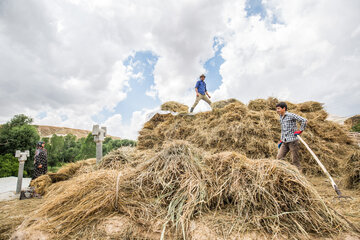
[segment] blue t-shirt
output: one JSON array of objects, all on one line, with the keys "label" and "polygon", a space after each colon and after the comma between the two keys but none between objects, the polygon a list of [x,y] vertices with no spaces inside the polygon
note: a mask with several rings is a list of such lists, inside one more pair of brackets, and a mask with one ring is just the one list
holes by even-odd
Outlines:
[{"label": "blue t-shirt", "polygon": [[206,85],[205,81],[199,80],[198,80],[195,86],[195,88],[197,88],[199,93],[203,95],[205,95],[206,90],[207,92]]}]

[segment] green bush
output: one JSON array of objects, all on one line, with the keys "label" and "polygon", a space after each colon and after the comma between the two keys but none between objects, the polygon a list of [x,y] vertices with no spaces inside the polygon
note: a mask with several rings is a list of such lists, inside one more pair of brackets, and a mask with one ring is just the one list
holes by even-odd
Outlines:
[{"label": "green bush", "polygon": [[[6,154],[4,155],[0,155],[0,177],[18,176],[18,170],[19,164],[18,159],[13,156],[10,154]],[[26,171],[25,173],[24,171],[24,175],[27,175]]]},{"label": "green bush", "polygon": [[35,150],[36,144],[39,139],[40,138],[36,128],[30,124],[32,123],[33,119],[23,114],[19,114],[14,116],[11,120],[0,126],[0,155],[4,155],[9,154],[12,156],[14,156],[16,150],[22,150],[20,151],[29,150],[31,155],[25,163],[24,170],[25,168],[24,175],[26,178],[31,171],[32,173],[33,165],[33,161]]},{"label": "green bush", "polygon": [[351,128],[351,131],[356,132],[360,132],[360,122],[358,123]]}]

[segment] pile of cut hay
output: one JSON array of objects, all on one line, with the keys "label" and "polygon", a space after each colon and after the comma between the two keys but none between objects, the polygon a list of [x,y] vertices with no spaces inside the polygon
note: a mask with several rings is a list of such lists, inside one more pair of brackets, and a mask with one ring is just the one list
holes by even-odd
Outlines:
[{"label": "pile of cut hay", "polygon": [[[138,137],[138,149],[162,149],[164,141],[185,140],[197,147],[213,153],[225,151],[234,151],[253,159],[266,158],[276,158],[278,150],[277,143],[280,138],[280,128],[279,117],[275,110],[275,106],[278,100],[274,98],[251,100],[247,106],[235,99],[226,100],[213,103],[213,110],[208,112],[202,112],[192,116],[186,115],[157,114],[145,124]],[[347,135],[344,127],[336,123],[326,120],[328,114],[323,108],[321,103],[310,101],[298,104],[288,103],[288,110],[308,119],[308,124],[302,136],[329,171],[333,174],[340,174],[349,158],[355,150],[359,149]],[[308,174],[318,174],[323,173],[307,150],[301,145],[300,154],[302,158],[301,162],[304,171]],[[286,159],[290,160],[290,153]]]},{"label": "pile of cut hay", "polygon": [[87,172],[91,172],[94,167],[96,163],[96,159],[92,158],[93,159],[89,159],[67,164],[60,168],[56,173],[52,173],[50,172],[37,178],[36,179],[31,181],[30,186],[34,187],[37,194],[45,195],[50,185],[54,183],[67,180],[75,176],[77,176]]},{"label": "pile of cut hay", "polygon": [[356,125],[360,123],[360,115],[356,115],[354,116],[349,118],[345,120],[344,124],[350,127],[351,128]]},{"label": "pile of cut hay", "polygon": [[177,102],[171,101],[170,101],[161,105],[161,110],[166,111],[176,112],[181,113],[187,113],[188,111],[188,106],[185,105]]},{"label": "pile of cut hay", "polygon": [[[211,239],[231,239],[244,233],[254,231],[271,237],[282,236],[294,238],[302,238],[310,235],[327,236],[350,230],[349,225],[338,216],[325,204],[311,184],[295,168],[285,161],[269,160],[251,160],[236,152],[208,153],[201,149],[196,148],[186,141],[176,141],[163,144],[163,149],[150,158],[145,155],[135,154],[143,160],[135,166],[122,165],[119,170],[101,169],[74,177],[61,183],[61,186],[55,184],[50,187],[44,205],[23,223],[19,231],[43,231],[57,239],[93,238],[100,235],[99,230],[104,228],[104,222],[117,217],[116,238],[123,239],[145,238],[150,239],[197,239],[197,229],[201,224],[212,230]],[[120,152],[121,158],[131,156]],[[123,158],[122,162],[133,162]]]},{"label": "pile of cut hay", "polygon": [[17,200],[19,199],[8,201],[0,201],[0,240],[6,240],[10,239],[12,234],[16,229],[33,210],[38,208],[42,204],[42,199],[34,198],[33,199],[29,199],[22,201]]},{"label": "pile of cut hay", "polygon": [[218,101],[211,104],[213,110],[214,109],[218,109],[223,108],[227,105],[232,103],[239,102],[239,101],[233,98],[230,99],[224,100],[222,100]]},{"label": "pile of cut hay", "polygon": [[346,174],[347,172],[345,179],[346,183],[346,187],[352,189],[359,189],[360,191],[360,151],[358,150],[352,154],[349,160],[346,165]]},{"label": "pile of cut hay", "polygon": [[[290,238],[327,237],[351,231],[352,225],[326,205],[314,188],[297,169],[286,161],[275,160],[280,132],[279,118],[275,111],[276,98],[252,100],[247,106],[235,99],[216,102],[212,104],[213,111],[189,115],[155,114],[144,126],[140,133],[137,148],[123,147],[113,151],[104,157],[100,165],[95,166],[95,159],[76,163],[60,169],[58,173],[44,175],[31,183],[44,193],[45,203],[25,221],[14,236],[46,236],[50,239],[94,239],[107,237],[113,239],[240,239],[252,232],[267,238]],[[345,169],[352,175],[346,181],[348,187],[358,188],[360,150],[346,134],[346,128],[326,120],[327,114],[320,103],[310,101],[299,104],[288,103],[289,110],[308,119],[308,125],[302,136],[331,173],[339,174]],[[307,173],[317,174],[321,171],[306,149],[301,147],[302,165]],[[162,109],[177,112],[187,112],[180,103],[171,102],[163,104]],[[206,238],[202,235],[206,231]]]},{"label": "pile of cut hay", "polygon": [[100,164],[99,163],[99,168],[104,169],[115,169],[119,170],[125,166],[129,164],[135,164],[136,166],[136,149],[133,147],[121,147],[121,148],[113,150],[103,157],[103,158]]}]

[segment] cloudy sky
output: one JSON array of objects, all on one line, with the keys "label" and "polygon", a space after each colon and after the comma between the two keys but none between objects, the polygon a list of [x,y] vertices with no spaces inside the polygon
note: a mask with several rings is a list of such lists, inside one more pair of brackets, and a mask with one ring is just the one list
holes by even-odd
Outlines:
[{"label": "cloudy sky", "polygon": [[[138,131],[150,113],[156,111],[163,102],[171,100],[180,102],[191,106],[195,99],[194,86],[200,74],[205,73],[208,89],[213,101],[236,98],[245,103],[252,99],[272,97],[295,102],[312,100],[322,102],[329,113],[340,116],[351,116],[360,113],[360,0],[226,0],[120,0],[0,0],[0,123],[4,123],[16,114],[22,113],[33,117],[36,124],[71,127],[91,130],[93,124],[107,125],[109,134],[125,138],[136,139]],[[194,112],[210,110],[206,103],[201,102]]]}]

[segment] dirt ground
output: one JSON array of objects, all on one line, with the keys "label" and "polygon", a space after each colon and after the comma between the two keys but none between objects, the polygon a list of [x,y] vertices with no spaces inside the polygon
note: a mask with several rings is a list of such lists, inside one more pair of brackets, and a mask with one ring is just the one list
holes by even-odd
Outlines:
[{"label": "dirt ground", "polygon": [[31,212],[35,210],[41,205],[44,200],[42,199],[37,199],[33,198],[35,199],[20,200],[0,201],[0,240],[9,239],[12,234],[15,230]]},{"label": "dirt ground", "polygon": [[[340,188],[343,195],[352,197],[352,199],[342,199],[334,198],[336,194],[327,178],[323,177],[308,177],[308,179],[315,187],[323,199],[327,202],[330,207],[343,216],[357,228],[360,230],[360,190],[348,190],[343,188],[340,179],[336,178],[334,179]],[[5,239],[9,239],[16,229],[31,212],[36,210],[44,201],[44,199],[30,199],[26,200],[18,200],[4,201],[0,202],[0,240]],[[351,233],[335,237],[336,240],[344,239],[349,240],[360,240],[360,234]],[[247,239],[258,239],[257,237],[253,238],[250,234]],[[325,240],[329,240],[332,238],[322,238]],[[315,237],[312,239],[319,239]],[[104,239],[104,236],[100,237]]]},{"label": "dirt ground", "polygon": [[341,191],[343,196],[348,196],[352,199],[346,198],[338,198],[336,193],[332,187],[330,182],[327,178],[323,177],[313,177],[307,179],[313,184],[320,195],[328,204],[332,208],[337,212],[343,216],[349,221],[354,224],[355,227],[360,230],[360,190],[353,190],[345,189],[342,182],[339,178],[334,178],[334,182],[335,181],[339,187]]}]

